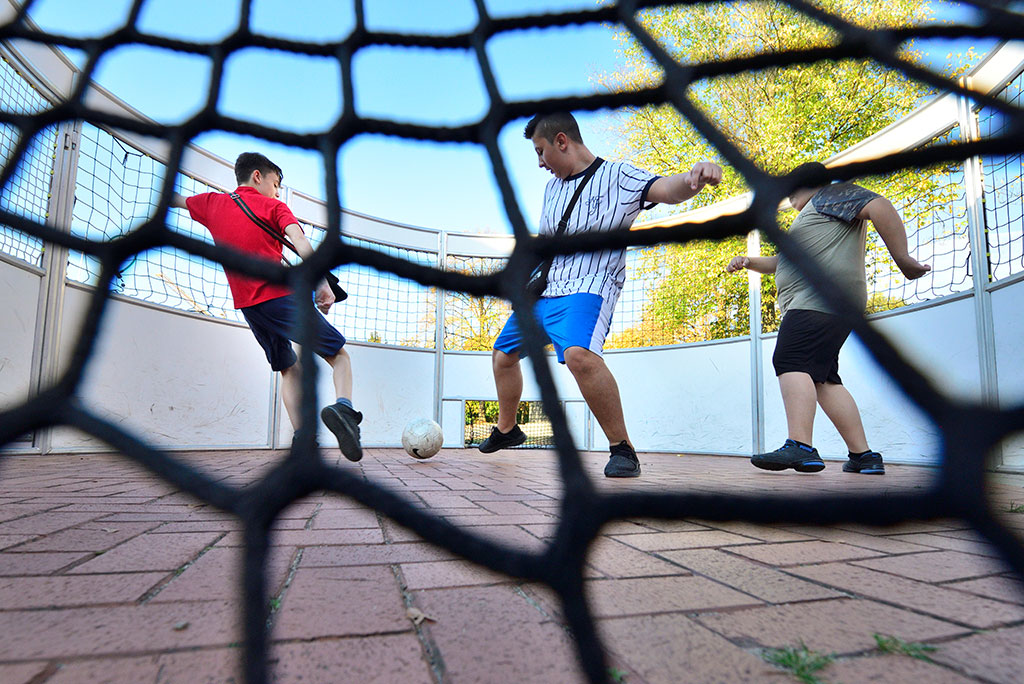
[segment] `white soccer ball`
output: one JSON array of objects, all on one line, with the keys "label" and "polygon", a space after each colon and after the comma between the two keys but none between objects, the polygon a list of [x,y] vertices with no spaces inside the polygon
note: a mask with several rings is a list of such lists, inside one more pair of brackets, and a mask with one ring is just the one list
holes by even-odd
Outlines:
[{"label": "white soccer ball", "polygon": [[402,444],[407,453],[416,459],[427,459],[432,457],[440,450],[443,443],[443,435],[440,425],[431,419],[421,418],[412,421],[406,426],[402,435]]}]

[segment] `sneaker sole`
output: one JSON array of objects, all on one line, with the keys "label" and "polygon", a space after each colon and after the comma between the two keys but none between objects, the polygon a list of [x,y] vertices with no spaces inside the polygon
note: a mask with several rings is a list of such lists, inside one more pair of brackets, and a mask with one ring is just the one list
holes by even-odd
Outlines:
[{"label": "sneaker sole", "polygon": [[606,478],[630,478],[639,477],[641,473],[640,467],[635,470],[626,472],[610,474],[611,473],[605,472],[604,474]]},{"label": "sneaker sole", "polygon": [[807,473],[819,472],[825,469],[825,463],[821,461],[810,461],[793,464],[786,464],[768,460],[757,459],[756,457],[751,459],[752,465],[761,469],[772,471],[780,471],[792,468],[798,472]]},{"label": "sneaker sole", "polygon": [[524,433],[518,438],[510,442],[496,446],[487,446],[487,449],[483,443],[478,448],[478,450],[483,453],[493,453],[502,449],[515,447],[525,443],[527,437]]},{"label": "sneaker sole", "polygon": [[885,475],[885,469],[861,469],[857,470],[844,468],[844,472],[848,472],[857,474],[876,475]]},{"label": "sneaker sole", "polygon": [[343,455],[352,462],[358,462],[363,456],[361,447],[358,438],[349,427],[347,423],[333,407],[327,406],[321,412],[321,418],[330,431],[335,435],[339,442],[339,447]]}]

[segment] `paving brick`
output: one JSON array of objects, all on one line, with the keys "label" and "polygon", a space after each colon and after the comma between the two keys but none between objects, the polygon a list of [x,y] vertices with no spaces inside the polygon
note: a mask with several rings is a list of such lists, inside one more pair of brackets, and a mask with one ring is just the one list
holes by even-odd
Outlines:
[{"label": "paving brick", "polygon": [[[243,600],[241,591],[243,554],[241,548],[235,547],[222,548],[216,547],[205,553],[161,589],[151,600],[155,602],[208,600]],[[280,591],[288,575],[297,549],[290,547],[273,547],[270,552],[267,573],[267,591],[272,597]]]},{"label": "paving brick", "polygon": [[842,543],[818,541],[777,543],[729,548],[730,552],[738,554],[765,564],[783,567],[806,564],[878,557],[880,553],[859,547],[851,546]]},{"label": "paving brick", "polygon": [[799,527],[800,531],[807,536],[826,541],[843,543],[889,554],[913,553],[929,550],[926,546],[912,542],[913,535],[891,536],[872,535],[856,532],[825,527]]},{"label": "paving brick", "polygon": [[162,684],[241,684],[240,664],[241,650],[236,648],[176,653],[168,653],[137,657],[104,658],[62,663],[54,675],[46,680],[46,684],[133,684],[147,682]]},{"label": "paving brick", "polygon": [[595,617],[606,617],[720,609],[741,606],[760,605],[761,601],[702,577],[682,576],[608,580],[602,579],[588,580],[586,584],[590,605]]},{"label": "paving brick", "polygon": [[806,541],[813,538],[801,531],[799,527],[788,528],[771,526],[741,521],[711,521],[704,523],[715,529],[719,529],[755,539],[768,542]]},{"label": "paving brick", "polygon": [[634,521],[644,527],[663,532],[681,532],[706,531],[709,529],[707,526],[686,521],[678,520],[668,520],[658,519],[642,518]]},{"label": "paving brick", "polygon": [[28,664],[6,665],[0,664],[0,682],[4,682],[4,684],[33,684],[41,679],[37,679],[48,667],[47,663],[26,663]]},{"label": "paving brick", "polygon": [[36,535],[0,535],[0,551],[9,548],[14,547],[25,542],[36,538]]},{"label": "paving brick", "polygon": [[[0,503],[0,523],[2,523],[19,518],[26,517],[45,511],[54,505],[36,501],[29,503],[12,503],[4,502]],[[0,532],[0,534],[8,534],[5,532]]]},{"label": "paving brick", "polygon": [[865,567],[924,581],[938,582],[986,576],[1006,572],[1009,568],[1000,561],[996,559],[953,551],[937,551],[860,561],[854,564]]},{"label": "paving brick", "polygon": [[0,534],[22,534],[41,535],[48,534],[89,521],[100,516],[94,513],[82,513],[47,511],[0,523]]},{"label": "paving brick", "polygon": [[411,634],[360,637],[351,639],[321,640],[310,643],[274,644],[271,655],[276,661],[273,672],[278,682],[301,682],[305,684],[337,684],[342,681],[363,684],[432,684],[436,681],[416,636]]},{"label": "paving brick", "polygon": [[967,592],[992,599],[998,601],[1024,605],[1024,587],[1019,579],[1013,576],[993,576],[977,579],[944,584],[943,586],[949,589]]},{"label": "paving brick", "polygon": [[599,620],[598,628],[608,650],[638,673],[647,684],[676,684],[683,682],[759,683],[775,679],[777,671],[759,658],[739,648],[681,614],[667,614]]},{"label": "paving brick", "polygon": [[348,568],[301,567],[296,571],[275,619],[274,635],[275,639],[307,639],[331,637],[369,635],[412,630],[412,624],[407,616],[392,569],[384,565]]},{"label": "paving brick", "polygon": [[826,653],[851,654],[875,648],[876,644],[872,635],[877,633],[895,636],[906,641],[927,641],[962,635],[970,631],[943,621],[865,599],[837,599],[831,600],[759,607],[728,613],[696,615],[695,620],[740,646],[779,648],[796,646],[802,641],[810,649]]},{"label": "paving brick", "polygon": [[130,603],[142,598],[145,593],[167,577],[165,573],[124,573],[99,576],[14,577],[0,578],[0,610],[79,606],[112,603]]},{"label": "paving brick", "polygon": [[137,606],[112,606],[47,610],[0,611],[0,630],[5,636],[0,642],[0,661],[15,658],[24,659],[61,658],[123,653],[127,654],[202,646],[224,646],[241,640],[238,605],[226,602],[208,602],[149,604]]},{"label": "paving brick", "polygon": [[663,532],[614,536],[612,538],[642,551],[658,551],[691,548],[712,547],[741,544],[756,544],[757,540],[723,531],[712,530],[702,531],[670,532]]},{"label": "paving brick", "polygon": [[587,559],[587,564],[605,576],[614,578],[683,575],[689,574],[686,570],[646,552],[636,550],[615,539],[600,537],[592,543]]},{"label": "paving brick", "polygon": [[0,576],[27,575],[47,575],[81,560],[94,557],[92,553],[19,553],[14,550],[0,552]]},{"label": "paving brick", "polygon": [[997,682],[1001,684],[1019,684],[1024,667],[1024,625],[974,635],[955,641],[942,644],[940,649],[931,656],[934,661],[954,667],[973,677],[977,677],[987,682]]},{"label": "paving brick", "polygon": [[89,523],[84,525],[63,530],[22,546],[18,551],[87,551],[98,552],[105,551],[125,541],[155,528],[159,523],[136,523],[102,524]]},{"label": "paving brick", "polygon": [[699,549],[661,552],[661,556],[690,570],[695,573],[722,583],[767,602],[778,603],[840,597],[839,593],[760,564],[714,549]]},{"label": "paving brick", "polygon": [[[374,544],[383,543],[384,539],[382,531],[378,529],[306,529],[301,530],[283,530],[272,533],[271,544],[279,545],[305,547],[332,545],[367,544]],[[244,546],[244,533],[240,531],[230,532],[217,542],[218,546],[230,546],[239,547]]]},{"label": "paving brick", "polygon": [[834,662],[819,673],[821,681],[836,682],[847,682],[861,684],[900,684],[906,682],[926,682],[930,684],[969,684],[978,680],[966,677],[941,666],[903,655],[885,655],[883,656],[867,656]]},{"label": "paving brick", "polygon": [[494,572],[477,564],[462,560],[440,561],[402,564],[402,570],[408,589],[413,590],[418,589],[443,588],[508,583],[513,580],[505,575]]},{"label": "paving brick", "polygon": [[837,563],[793,569],[792,573],[827,584],[840,590],[891,603],[958,623],[980,628],[986,628],[1024,619],[1024,607],[990,600],[955,591],[944,587],[908,579],[847,564]]},{"label": "paving brick", "polygon": [[322,510],[314,517],[312,529],[319,530],[333,529],[338,530],[344,530],[362,528],[380,528],[376,512],[366,509]]},{"label": "paving brick", "polygon": [[70,571],[74,573],[103,573],[133,571],[162,570],[172,571],[193,560],[207,547],[215,543],[220,535],[216,533],[183,533],[176,535],[165,535],[147,534],[130,540],[85,563],[81,564]]},{"label": "paving brick", "polygon": [[947,534],[925,533],[897,535],[890,538],[910,542],[926,548],[920,550],[927,550],[927,548],[959,551],[976,555],[999,556],[999,551],[989,544],[980,540],[975,532],[963,532],[967,537],[957,536],[951,536]]},{"label": "paving brick", "polygon": [[414,592],[414,600],[417,608],[437,621],[425,623],[431,639],[436,643],[451,682],[525,682],[573,684],[586,682],[577,665],[574,646],[562,627],[552,622],[508,586],[493,586],[456,589],[425,590]]},{"label": "paving brick", "polygon": [[300,567],[360,566],[365,565],[387,565],[395,563],[406,563],[452,559],[457,557],[451,552],[424,542],[418,543],[401,543],[391,544],[314,547],[305,549]]}]

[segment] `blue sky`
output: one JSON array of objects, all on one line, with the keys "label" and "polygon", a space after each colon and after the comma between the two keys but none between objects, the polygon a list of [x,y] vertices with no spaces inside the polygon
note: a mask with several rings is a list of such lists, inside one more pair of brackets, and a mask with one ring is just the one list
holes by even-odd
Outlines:
[{"label": "blue sky", "polygon": [[[413,142],[378,136],[361,136],[346,143],[339,158],[343,207],[408,224],[465,231],[507,232],[509,228],[487,156],[481,146]],[[458,125],[478,120],[489,104],[476,60],[467,50],[433,51],[375,47],[358,52],[353,65],[356,109],[362,115],[429,125]],[[219,111],[237,118],[299,132],[324,131],[342,109],[338,67],[334,61],[251,49],[235,54],[227,61]],[[512,101],[597,91],[596,76],[615,69],[618,55],[614,27],[587,27],[517,32],[494,37],[486,47],[503,97]],[[174,124],[195,113],[206,102],[211,66],[205,58],[129,45],[109,53],[100,64],[95,80],[131,105],[162,123]],[[317,42],[343,39],[354,25],[351,3],[323,0],[253,0],[252,30],[279,37]],[[137,26],[144,32],[214,44],[237,27],[240,2],[225,0],[146,0]],[[370,29],[444,34],[466,32],[477,23],[472,0],[366,0],[366,18]],[[43,28],[76,36],[102,35],[124,24],[131,0],[38,0],[31,15]],[[194,142],[229,160],[248,149],[262,150],[284,168],[286,184],[324,197],[321,155],[212,131]],[[537,167],[531,145],[522,138],[522,120],[507,125],[499,140],[521,209],[531,227],[536,227],[542,191],[550,175]],[[598,0],[487,0],[488,11],[499,17],[596,6]],[[613,157],[618,143],[610,112],[579,116],[585,141],[594,153]],[[950,47],[936,44],[934,54],[940,60]],[[964,13],[953,8],[942,14],[959,18]]]}]

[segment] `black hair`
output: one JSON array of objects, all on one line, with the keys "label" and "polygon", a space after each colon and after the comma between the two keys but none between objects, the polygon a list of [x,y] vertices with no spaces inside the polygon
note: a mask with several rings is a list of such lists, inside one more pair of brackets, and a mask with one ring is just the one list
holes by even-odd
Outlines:
[{"label": "black hair", "polygon": [[272,172],[277,174],[282,181],[283,179],[283,173],[280,167],[272,162],[265,156],[256,152],[244,152],[237,157],[234,167],[235,177],[239,185],[247,183],[251,178],[253,171],[259,170],[264,175]]},{"label": "black hair", "polygon": [[827,173],[827,168],[820,162],[816,161],[812,161],[801,164],[793,169],[788,175],[795,178],[798,184],[795,189],[808,189],[820,187],[830,183],[825,177]]},{"label": "black hair", "polygon": [[553,141],[556,135],[561,132],[577,143],[583,142],[577,121],[570,112],[556,112],[548,114],[537,114],[527,123],[524,132],[524,137],[531,140],[537,133],[549,142]]}]

